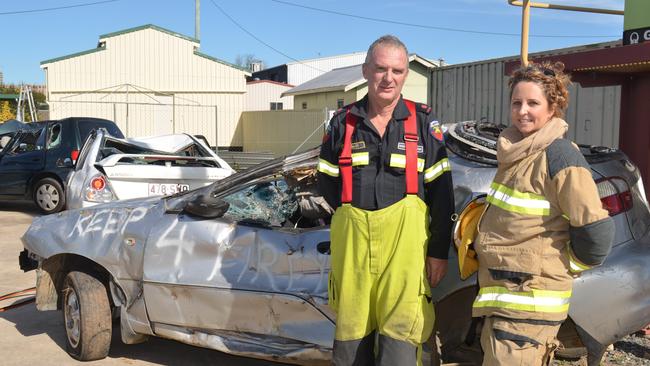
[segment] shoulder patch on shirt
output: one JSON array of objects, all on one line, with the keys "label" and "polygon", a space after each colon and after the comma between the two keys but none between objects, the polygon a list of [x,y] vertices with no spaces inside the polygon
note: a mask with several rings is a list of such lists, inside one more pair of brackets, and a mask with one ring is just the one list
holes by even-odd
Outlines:
[{"label": "shoulder patch on shirt", "polygon": [[588,165],[584,157],[577,147],[575,147],[571,141],[563,138],[559,138],[552,142],[546,149],[546,154],[548,166],[548,172],[551,179],[555,177],[557,173],[566,168],[571,167],[581,167],[590,170]]},{"label": "shoulder patch on shirt", "polygon": [[432,136],[437,140],[441,142],[444,140],[442,129],[438,121],[434,120],[429,123],[429,131]]},{"label": "shoulder patch on shirt", "polygon": [[424,104],[420,104],[420,108],[423,112],[427,113],[427,114],[431,112],[431,107],[427,106],[429,105]]}]

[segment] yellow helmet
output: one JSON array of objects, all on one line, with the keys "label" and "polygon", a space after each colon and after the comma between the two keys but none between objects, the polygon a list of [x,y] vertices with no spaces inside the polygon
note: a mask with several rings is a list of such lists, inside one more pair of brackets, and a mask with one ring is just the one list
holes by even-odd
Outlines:
[{"label": "yellow helmet", "polygon": [[486,207],[486,203],[485,196],[480,196],[471,201],[463,210],[455,223],[453,236],[455,245],[457,249],[460,274],[461,279],[465,280],[478,270],[478,259],[473,246],[478,230],[477,230],[479,221]]}]

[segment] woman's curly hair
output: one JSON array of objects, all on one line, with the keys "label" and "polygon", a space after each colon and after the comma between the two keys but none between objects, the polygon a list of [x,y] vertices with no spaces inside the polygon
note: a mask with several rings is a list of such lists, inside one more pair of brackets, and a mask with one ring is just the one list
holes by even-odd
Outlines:
[{"label": "woman's curly hair", "polygon": [[548,60],[541,63],[531,63],[526,67],[521,67],[512,73],[509,80],[510,98],[515,86],[520,82],[525,81],[534,82],[540,85],[545,95],[550,108],[554,109],[554,117],[564,118],[564,114],[569,102],[569,96],[568,87],[571,83],[569,75],[564,72],[564,64],[561,62],[550,63]]}]

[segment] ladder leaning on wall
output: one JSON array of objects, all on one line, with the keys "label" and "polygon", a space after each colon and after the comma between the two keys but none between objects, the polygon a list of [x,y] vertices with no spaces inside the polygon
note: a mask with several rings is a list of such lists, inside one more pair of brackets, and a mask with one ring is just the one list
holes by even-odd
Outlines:
[{"label": "ladder leaning on wall", "polygon": [[32,91],[30,86],[22,84],[20,90],[17,106],[16,117],[17,120],[24,122],[25,112],[25,103],[29,106],[30,117],[32,122],[36,122],[38,117],[33,97]]}]

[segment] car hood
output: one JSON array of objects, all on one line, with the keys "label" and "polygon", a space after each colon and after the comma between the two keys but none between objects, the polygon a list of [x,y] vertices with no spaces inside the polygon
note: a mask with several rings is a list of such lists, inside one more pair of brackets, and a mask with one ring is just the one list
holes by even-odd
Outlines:
[{"label": "car hood", "polygon": [[[136,222],[148,211],[154,208],[160,202],[160,198],[155,198],[136,199],[112,202],[87,208],[68,210],[52,215],[47,215],[34,218],[30,226],[21,239],[25,248],[31,252],[43,258],[47,258],[52,255],[64,252],[75,253],[87,253],[88,243],[94,241],[87,238],[101,241],[120,240],[123,229],[117,226],[120,222]],[[127,220],[118,220],[117,216],[127,216]],[[95,215],[101,212],[101,215]]]}]

